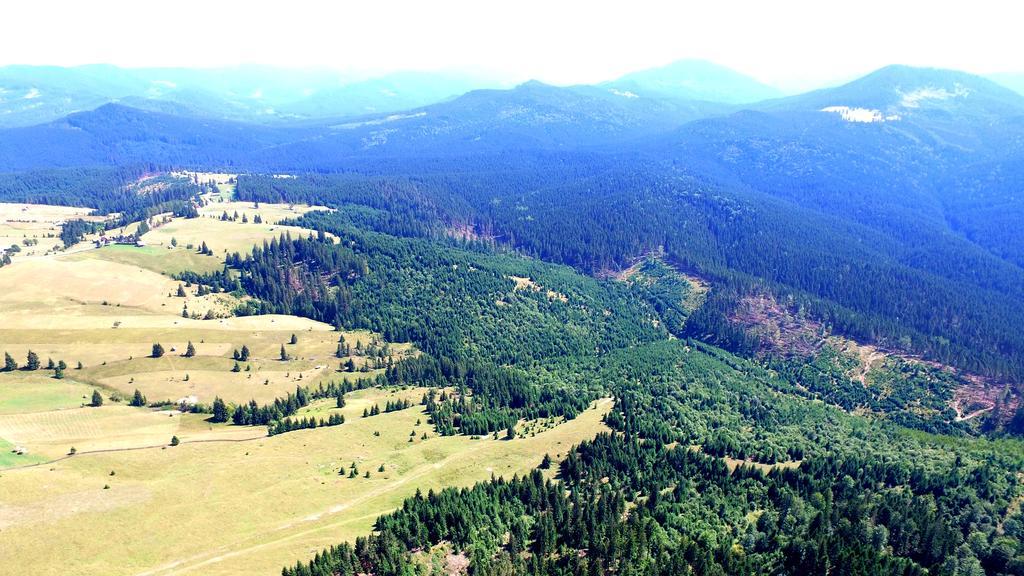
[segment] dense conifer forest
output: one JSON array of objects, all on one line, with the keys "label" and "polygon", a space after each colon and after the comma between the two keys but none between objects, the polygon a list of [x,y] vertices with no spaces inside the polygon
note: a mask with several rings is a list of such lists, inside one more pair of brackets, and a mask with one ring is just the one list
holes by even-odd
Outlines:
[{"label": "dense conifer forest", "polygon": [[[430,178],[362,178],[351,175],[287,179],[241,177],[238,190],[241,198],[259,201],[317,201],[346,209],[328,218],[393,234],[436,237],[466,228],[471,236],[591,273],[624,268],[642,254],[662,251],[675,266],[707,278],[716,286],[708,303],[690,321],[686,334],[715,342],[737,352],[749,352],[752,345],[727,321],[740,297],[766,289],[795,309],[803,308],[831,330],[850,337],[912,352],[980,374],[1016,378],[1024,368],[1024,342],[1015,326],[1024,321],[1024,272],[996,258],[964,249],[957,241],[938,239],[912,251],[875,230],[783,204],[780,200],[749,193],[734,193],[694,179],[671,182],[654,171],[623,176],[617,174],[531,191],[531,177],[520,185],[506,172]],[[326,227],[315,213],[303,222],[310,227]],[[975,270],[983,261],[988,273],[980,278]]]}]

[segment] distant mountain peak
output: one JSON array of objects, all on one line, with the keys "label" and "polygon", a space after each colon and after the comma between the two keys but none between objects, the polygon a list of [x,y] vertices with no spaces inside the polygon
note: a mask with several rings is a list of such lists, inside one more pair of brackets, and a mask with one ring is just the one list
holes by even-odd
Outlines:
[{"label": "distant mountain peak", "polygon": [[685,59],[675,61],[663,66],[630,73],[601,85],[618,91],[620,95],[628,93],[649,97],[666,97],[693,100],[701,100],[733,104],[749,103],[783,96],[780,91],[729,68],[706,61]]},{"label": "distant mountain peak", "polygon": [[921,68],[902,65],[890,65],[841,86],[819,90],[765,104],[765,109],[815,111],[836,113],[845,120],[853,122],[880,122],[924,114],[956,115],[966,117],[987,117],[1024,114],[1024,97],[986,78],[959,71],[934,68]]}]

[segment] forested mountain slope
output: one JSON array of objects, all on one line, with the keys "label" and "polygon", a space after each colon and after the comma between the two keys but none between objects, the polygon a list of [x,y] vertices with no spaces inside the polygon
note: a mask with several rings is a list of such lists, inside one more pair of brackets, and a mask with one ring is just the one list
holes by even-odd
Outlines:
[{"label": "forested mountain slope", "polygon": [[359,216],[406,236],[462,232],[595,274],[627,267],[643,254],[662,250],[673,264],[711,279],[716,286],[704,310],[691,321],[692,332],[741,352],[751,346],[731,322],[738,300],[761,290],[810,313],[829,330],[998,378],[1020,379],[1024,348],[1016,327],[1024,316],[1024,273],[1013,216],[1020,212],[1018,167],[1024,135],[1024,98],[987,80],[951,71],[889,67],[844,86],[756,104],[734,113],[722,105],[668,98],[626,97],[602,87],[559,88],[531,82],[510,90],[481,90],[447,102],[388,116],[375,116],[327,125],[269,127],[182,117],[112,105],[46,125],[2,132],[0,163],[9,167],[96,164],[240,166],[259,171],[346,171],[344,176],[302,177],[293,181],[242,179],[238,193],[250,199],[344,203],[363,201],[383,212]]},{"label": "forested mountain slope", "polygon": [[[286,570],[284,574],[403,574],[417,566],[463,556],[475,573],[586,574],[747,574],[840,572],[854,574],[1015,574],[1021,571],[1019,492],[1022,463],[1019,440],[986,440],[967,428],[951,428],[944,437],[912,430],[877,414],[852,415],[821,392],[809,374],[774,370],[693,339],[670,339],[658,320],[663,318],[643,285],[596,279],[500,250],[486,243],[431,236],[429,223],[416,229],[388,216],[379,195],[353,196],[335,212],[306,214],[300,223],[340,236],[337,245],[326,237],[282,238],[246,256],[229,258],[244,291],[259,299],[252,311],[293,312],[353,327],[374,327],[395,338],[411,338],[426,354],[387,371],[395,381],[458,387],[457,397],[427,399],[431,422],[440,433],[484,434],[515,425],[518,417],[574,416],[581,401],[613,393],[617,407],[605,420],[616,431],[575,448],[559,466],[560,485],[538,473],[525,478],[498,478],[470,489],[420,494],[377,522],[374,536],[338,546]],[[322,190],[326,199],[339,197],[326,180],[240,180],[240,193],[280,193]],[[395,203],[402,191],[382,190]],[[220,274],[196,280],[218,283]]]}]

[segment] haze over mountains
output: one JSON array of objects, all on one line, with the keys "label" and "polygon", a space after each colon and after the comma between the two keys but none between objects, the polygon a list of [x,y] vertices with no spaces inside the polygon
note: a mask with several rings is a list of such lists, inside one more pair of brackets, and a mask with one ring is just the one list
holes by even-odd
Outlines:
[{"label": "haze over mountains", "polygon": [[400,72],[372,78],[324,70],[299,70],[254,66],[219,69],[147,68],[131,69],[105,65],[71,67],[9,66],[0,68],[0,126],[7,127],[36,124],[115,102],[147,110],[263,123],[314,118],[328,118],[398,110],[429,104],[481,87],[498,85],[496,81],[453,73]]},{"label": "haze over mountains", "polygon": [[[600,84],[558,87],[532,81],[507,89],[474,89],[449,78],[419,75],[343,85],[315,74],[286,74],[271,90],[261,69],[218,78],[210,71],[125,72],[109,68],[18,70],[21,84],[5,80],[8,117],[26,120],[13,106],[38,99],[40,114],[59,114],[63,106],[99,106],[38,124],[0,130],[0,171],[124,165],[270,172],[357,171],[365,178],[399,178],[398,189],[420,181],[417,197],[452,222],[502,233],[533,254],[589,270],[623,267],[644,251],[666,249],[673,258],[709,275],[760,279],[776,288],[814,298],[819,314],[864,340],[890,343],[903,338],[908,350],[944,360],[970,355],[961,363],[1001,374],[1024,368],[1024,359],[1000,351],[1024,348],[1024,339],[1005,322],[1024,319],[1024,246],[1017,222],[1024,218],[1019,165],[1024,151],[1024,97],[989,79],[957,71],[890,66],[841,86],[786,97],[751,79],[705,63],[685,61]],[[605,230],[581,228],[571,250],[533,243],[531,237],[550,224],[571,227],[577,210],[601,220],[622,220],[613,211],[643,215]],[[772,244],[772,253],[790,255],[776,262],[754,257],[750,237],[732,238],[714,222],[744,216],[758,242]],[[953,318],[950,311],[979,297],[989,303]],[[713,189],[716,204],[695,211],[694,201]],[[885,302],[871,301],[871,292],[889,281]],[[926,302],[915,296],[924,284],[941,302]],[[610,240],[628,229],[636,237],[625,244]],[[710,235],[702,246],[681,229]],[[100,100],[119,89],[117,103]]]}]

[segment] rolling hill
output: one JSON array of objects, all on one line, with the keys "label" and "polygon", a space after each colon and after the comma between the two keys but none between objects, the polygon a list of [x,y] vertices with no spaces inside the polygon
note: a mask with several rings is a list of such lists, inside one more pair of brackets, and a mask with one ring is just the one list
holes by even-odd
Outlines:
[{"label": "rolling hill", "polygon": [[599,85],[620,93],[629,93],[641,96],[652,96],[718,102],[729,104],[746,104],[783,96],[781,91],[728,68],[700,60],[679,60],[661,67],[633,72]]}]

